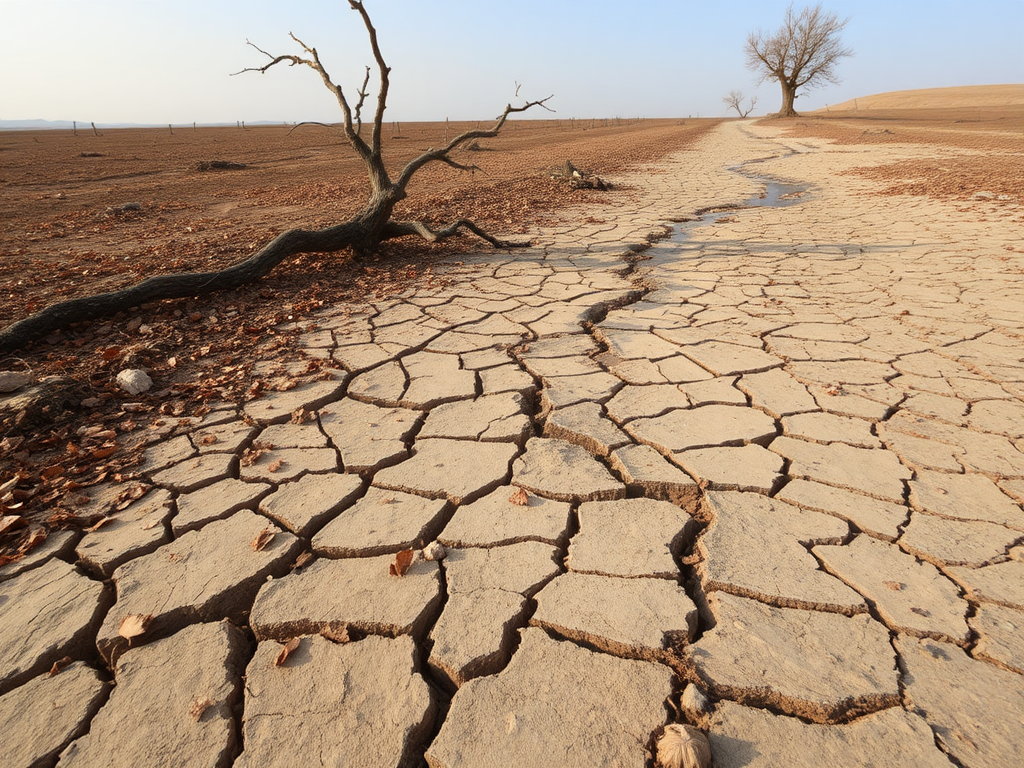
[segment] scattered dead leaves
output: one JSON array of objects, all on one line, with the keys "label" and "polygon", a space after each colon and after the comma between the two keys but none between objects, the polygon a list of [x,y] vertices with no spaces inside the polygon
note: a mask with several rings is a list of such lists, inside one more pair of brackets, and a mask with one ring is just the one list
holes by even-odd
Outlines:
[{"label": "scattered dead leaves", "polygon": [[264,454],[274,449],[274,444],[267,442],[255,441],[252,446],[244,451],[240,460],[240,464],[247,467],[255,465]]},{"label": "scattered dead leaves", "polygon": [[[467,237],[432,245],[409,239],[384,244],[375,264],[352,263],[345,254],[304,254],[253,285],[205,297],[163,301],[110,318],[77,325],[18,352],[19,360],[39,377],[62,375],[82,387],[74,406],[44,424],[10,425],[0,419],[0,480],[19,472],[18,496],[0,504],[44,529],[13,528],[0,538],[0,562],[16,559],[45,539],[47,528],[86,527],[97,519],[77,515],[83,488],[103,482],[133,483],[141,445],[186,431],[161,418],[186,413],[201,419],[211,402],[239,405],[275,387],[286,388],[317,378],[337,377],[337,364],[306,353],[296,341],[325,307],[342,308],[405,291],[412,280],[427,286],[451,286],[452,279],[432,274],[432,264],[460,252],[479,252],[479,240]],[[327,151],[315,174],[290,162],[268,165],[264,184],[255,188],[227,176],[205,180],[202,191],[182,168],[226,147],[242,161],[264,157],[266,141],[311,142],[310,151],[321,152],[322,137],[269,128],[256,131],[210,130],[195,135],[184,156],[154,147],[157,131],[125,130],[94,158],[69,157],[64,136],[27,132],[22,147],[7,152],[4,169],[13,190],[31,190],[10,197],[2,223],[4,267],[0,280],[0,323],[17,320],[58,300],[121,288],[158,273],[204,271],[238,262],[293,224],[314,228],[332,226],[358,212],[365,199],[365,174],[360,160],[347,151]],[[521,124],[493,142],[502,162],[487,163],[488,177],[422,172],[417,194],[396,207],[395,217],[444,224],[467,215],[494,233],[513,234],[561,217],[566,206],[585,205],[593,193],[568,190],[529,168],[544,168],[567,159],[608,175],[692,145],[715,122],[667,120],[634,124],[605,121],[584,126]],[[403,130],[407,140],[387,144],[388,157],[401,165],[437,139],[444,126],[418,124]],[[153,370],[158,386],[129,403],[112,382],[117,369],[128,364]],[[120,194],[143,203],[138,215],[110,215],[110,186],[96,170],[116,154]],[[259,367],[267,362],[305,360],[310,370],[278,382],[264,381]],[[245,198],[251,203],[223,212],[224,200]],[[40,199],[61,201],[41,210]],[[275,205],[289,205],[284,220]],[[63,194],[69,183],[76,187],[74,196]],[[77,430],[98,427],[88,438]],[[115,138],[92,137],[102,144]]]},{"label": "scattered dead leaves", "polygon": [[415,557],[415,551],[412,549],[404,549],[397,553],[394,561],[389,566],[389,574],[393,576],[403,577],[408,572],[412,565]]}]

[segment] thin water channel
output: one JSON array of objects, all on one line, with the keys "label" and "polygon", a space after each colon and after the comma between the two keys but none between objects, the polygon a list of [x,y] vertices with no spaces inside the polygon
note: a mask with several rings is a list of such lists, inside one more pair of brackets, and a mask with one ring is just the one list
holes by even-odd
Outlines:
[{"label": "thin water channel", "polygon": [[[743,174],[762,182],[765,186],[762,192],[737,205],[718,207],[698,211],[696,217],[676,223],[669,238],[669,242],[683,242],[688,239],[690,230],[697,227],[710,225],[739,211],[757,207],[781,208],[799,204],[805,200],[809,185],[783,182],[766,177]],[[738,173],[744,173],[739,167],[729,169]]]}]

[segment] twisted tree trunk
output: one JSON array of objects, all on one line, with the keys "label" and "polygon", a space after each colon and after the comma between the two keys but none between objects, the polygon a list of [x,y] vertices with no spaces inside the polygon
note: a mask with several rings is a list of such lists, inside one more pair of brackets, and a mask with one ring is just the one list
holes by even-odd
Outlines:
[{"label": "twisted tree trunk", "polygon": [[392,221],[393,206],[406,197],[406,187],[419,169],[432,162],[441,162],[459,170],[476,170],[451,159],[450,153],[465,143],[498,135],[509,115],[540,106],[546,109],[547,98],[517,107],[508,104],[491,129],[466,131],[439,149],[431,148],[407,164],[394,182],[388,175],[381,155],[381,139],[390,73],[378,45],[376,31],[361,1],[348,0],[350,7],[360,14],[368,35],[379,76],[377,103],[369,143],[362,138],[362,108],[366,100],[371,68],[366,67],[366,76],[354,107],[350,105],[341,87],[334,83],[320,61],[317,51],[292,35],[305,54],[274,56],[256,48],[272,60],[262,67],[242,70],[262,73],[282,62],[307,66],[315,70],[338,101],[344,116],[343,130],[350,144],[366,165],[371,188],[370,198],[362,211],[350,220],[321,230],[292,229],[285,232],[244,261],[219,271],[156,276],[121,290],[59,302],[0,330],[0,352],[12,351],[72,323],[97,319],[152,301],[198,296],[239,287],[261,278],[286,259],[302,253],[330,253],[349,249],[357,260],[373,255],[383,241],[414,235],[435,243],[468,230],[497,248],[526,247],[530,242],[505,242],[487,234],[470,220],[462,219],[437,230],[422,222]]},{"label": "twisted tree trunk", "polygon": [[779,76],[779,80],[782,92],[782,105],[778,113],[778,117],[794,117],[799,116],[795,110],[794,105],[796,95],[796,88],[785,76]]}]

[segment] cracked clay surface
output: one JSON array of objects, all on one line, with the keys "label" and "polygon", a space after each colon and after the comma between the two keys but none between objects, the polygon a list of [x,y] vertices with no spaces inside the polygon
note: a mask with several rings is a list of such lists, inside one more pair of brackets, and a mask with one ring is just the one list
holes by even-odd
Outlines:
[{"label": "cracked clay surface", "polygon": [[[696,146],[626,178],[636,193],[535,232],[532,249],[461,257],[396,298],[326,309],[302,332],[307,355],[333,361],[335,375],[183,422],[180,434],[145,448],[143,472],[152,490],[103,527],[54,548],[51,558],[0,570],[0,707],[6,726],[0,757],[3,766],[152,764],[248,766],[323,764],[357,766],[649,766],[652,737],[666,722],[687,721],[708,731],[717,768],[784,765],[1019,766],[1024,747],[1024,290],[1020,225],[986,199],[969,211],[935,199],[873,195],[876,183],[842,172],[921,155],[920,145],[846,145],[782,137],[773,125],[722,123]],[[440,541],[447,556],[416,559],[403,577],[388,574],[397,552]],[[776,180],[795,184],[783,205],[772,205]],[[120,632],[131,618],[146,617],[141,635]],[[63,656],[76,662],[51,679],[47,671]]]}]

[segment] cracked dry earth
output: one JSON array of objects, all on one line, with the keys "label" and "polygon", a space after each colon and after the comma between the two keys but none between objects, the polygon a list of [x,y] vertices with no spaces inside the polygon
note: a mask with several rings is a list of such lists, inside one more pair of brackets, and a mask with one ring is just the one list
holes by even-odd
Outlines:
[{"label": "cracked dry earth", "polygon": [[[630,178],[639,200],[578,213],[571,224],[537,232],[537,247],[519,254],[487,253],[447,265],[448,286],[421,285],[388,302],[327,310],[303,338],[308,353],[341,363],[340,375],[193,420],[188,432],[145,448],[144,471],[154,489],[93,533],[55,533],[37,553],[0,571],[0,720],[6,724],[0,759],[4,766],[216,765],[643,766],[661,725],[685,720],[709,732],[715,766],[1018,766],[1024,749],[1024,302],[1015,208],[876,195],[877,185],[842,171],[938,150],[897,144],[840,146],[813,139],[786,139],[771,125],[731,122],[714,129],[698,146]],[[443,560],[417,558],[403,577],[388,574],[397,552],[438,541],[448,550]],[[774,206],[765,178],[795,181],[802,188]],[[675,226],[665,222],[737,204],[746,206]],[[123,631],[127,617],[149,617],[141,635]],[[51,665],[66,656],[73,662],[51,677]]]}]

